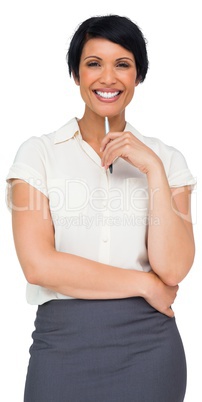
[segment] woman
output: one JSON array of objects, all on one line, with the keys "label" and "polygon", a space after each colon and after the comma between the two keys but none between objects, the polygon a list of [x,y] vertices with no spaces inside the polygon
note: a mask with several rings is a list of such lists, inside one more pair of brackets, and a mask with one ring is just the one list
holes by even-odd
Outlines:
[{"label": "woman", "polygon": [[[157,139],[143,136],[125,120],[125,109],[130,102],[139,83],[144,81],[148,67],[146,44],[141,31],[132,21],[124,17],[111,15],[89,18],[78,27],[71,41],[67,57],[69,70],[79,88],[85,107],[82,119],[73,118],[65,126],[50,134],[28,139],[20,148],[7,177],[12,198],[13,232],[18,257],[28,283],[27,288],[27,299],[29,303],[38,305],[25,389],[24,402],[183,402],[186,386],[186,362],[183,346],[171,307],[177,294],[178,285],[190,270],[194,257],[194,243],[190,209],[190,193],[194,180],[181,153]],[[105,135],[105,123],[109,121],[110,131]]]}]

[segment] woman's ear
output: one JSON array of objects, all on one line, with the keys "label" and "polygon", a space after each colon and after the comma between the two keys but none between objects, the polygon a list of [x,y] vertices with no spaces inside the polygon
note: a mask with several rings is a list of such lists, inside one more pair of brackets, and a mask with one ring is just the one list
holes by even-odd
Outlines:
[{"label": "woman's ear", "polygon": [[80,78],[76,76],[74,72],[72,73],[75,84],[79,86],[80,84],[79,79]]},{"label": "woman's ear", "polygon": [[140,79],[136,79],[135,84],[136,88],[139,84],[140,82]]}]

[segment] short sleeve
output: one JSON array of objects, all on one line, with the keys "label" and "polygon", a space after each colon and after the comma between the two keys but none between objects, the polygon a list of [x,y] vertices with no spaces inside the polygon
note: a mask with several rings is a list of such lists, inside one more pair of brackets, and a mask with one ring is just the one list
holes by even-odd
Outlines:
[{"label": "short sleeve", "polygon": [[139,132],[136,131],[133,127],[129,125],[128,127],[130,131],[132,130],[133,134],[154,151],[159,157],[163,163],[167,179],[170,187],[178,187],[189,186],[193,190],[196,184],[196,179],[191,172],[184,156],[178,149],[172,146],[165,143],[161,140],[155,137],[142,136]]},{"label": "short sleeve", "polygon": [[48,197],[47,182],[46,176],[45,161],[45,154],[43,144],[39,137],[31,137],[20,146],[16,154],[13,164],[10,169],[6,178],[7,184],[7,203],[9,208],[11,205],[11,199],[10,192],[11,186],[10,179],[19,179],[23,180],[34,187]]},{"label": "short sleeve", "polygon": [[188,185],[189,186],[193,189],[196,183],[196,179],[192,174],[188,166],[185,158],[183,154],[178,150],[174,148],[172,148],[172,156],[170,160],[170,164],[168,174],[168,179],[170,187],[179,187]]}]

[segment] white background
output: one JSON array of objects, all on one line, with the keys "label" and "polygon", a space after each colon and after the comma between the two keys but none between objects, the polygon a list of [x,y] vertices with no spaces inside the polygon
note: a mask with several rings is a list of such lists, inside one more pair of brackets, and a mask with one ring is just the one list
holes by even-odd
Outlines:
[{"label": "white background", "polygon": [[65,58],[70,39],[78,24],[90,16],[113,13],[128,16],[139,25],[148,41],[148,48],[150,67],[146,81],[137,88],[135,97],[127,112],[127,118],[142,134],[157,137],[181,150],[185,156],[189,166],[198,183],[197,188],[193,194],[193,217],[197,251],[194,265],[190,273],[181,284],[175,306],[176,319],[182,336],[187,356],[188,370],[188,382],[185,402],[202,402],[201,375],[201,363],[202,355],[201,342],[202,336],[201,327],[201,251],[200,247],[201,207],[201,169],[199,165],[201,158],[201,148],[199,141],[202,133],[201,114],[202,71],[201,40],[202,36],[200,0],[172,0],[168,1],[156,0],[133,0],[117,1],[111,0],[76,2],[71,3],[66,0],[17,0],[8,0],[1,6],[0,15],[1,66],[0,83],[1,109],[0,128],[1,139],[0,158],[0,166],[1,223],[0,227],[1,289],[1,307],[0,355],[1,377],[0,400],[6,402],[22,402],[24,383],[29,355],[28,352],[36,309],[25,302],[25,281],[14,250],[11,228],[11,217],[5,205],[5,178],[19,145],[30,136],[48,133],[62,126],[73,116],[81,117],[83,110],[83,104],[79,99],[79,90],[69,78]]}]

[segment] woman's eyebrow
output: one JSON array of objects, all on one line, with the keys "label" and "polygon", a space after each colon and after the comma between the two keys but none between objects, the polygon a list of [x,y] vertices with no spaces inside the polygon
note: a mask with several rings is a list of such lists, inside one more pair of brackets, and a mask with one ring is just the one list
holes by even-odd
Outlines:
[{"label": "woman's eyebrow", "polygon": [[89,58],[96,58],[100,60],[102,60],[102,58],[95,55],[91,55],[84,58],[84,60],[85,60]]},{"label": "woman's eyebrow", "polygon": [[125,60],[129,60],[133,62],[134,62],[134,60],[126,56],[122,56],[124,57],[117,58],[116,61]]}]

